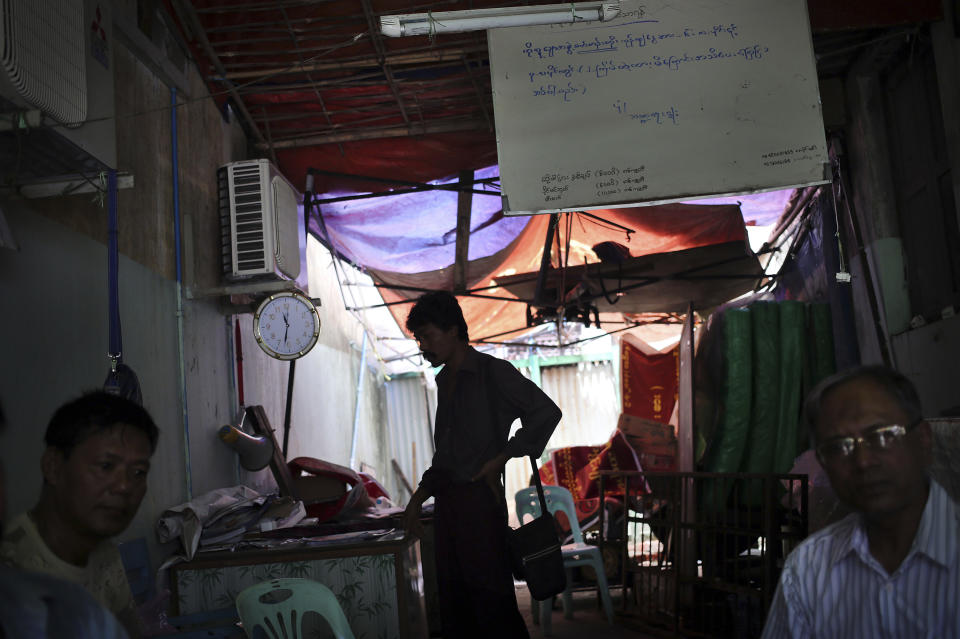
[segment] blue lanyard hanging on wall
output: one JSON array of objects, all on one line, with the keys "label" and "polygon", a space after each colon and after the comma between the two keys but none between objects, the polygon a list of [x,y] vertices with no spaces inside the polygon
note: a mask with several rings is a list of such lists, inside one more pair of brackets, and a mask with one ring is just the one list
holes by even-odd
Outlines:
[{"label": "blue lanyard hanging on wall", "polygon": [[109,170],[107,178],[108,221],[108,249],[107,254],[108,276],[108,310],[109,334],[108,355],[110,362],[110,368],[103,387],[106,392],[126,398],[142,405],[142,397],[138,378],[133,370],[122,362],[122,336],[119,306],[118,263],[118,229],[117,174],[115,170]]}]

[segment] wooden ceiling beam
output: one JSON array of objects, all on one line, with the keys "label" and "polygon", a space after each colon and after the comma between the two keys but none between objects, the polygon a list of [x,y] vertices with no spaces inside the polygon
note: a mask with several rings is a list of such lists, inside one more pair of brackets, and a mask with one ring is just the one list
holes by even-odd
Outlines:
[{"label": "wooden ceiling beam", "polygon": [[[237,12],[249,13],[255,11],[275,11],[279,9],[307,7],[316,7],[321,0],[270,0],[270,1],[258,3],[241,3],[234,5],[221,5],[199,8],[196,9],[198,14],[229,14]],[[332,4],[332,0],[326,0],[327,4]]]},{"label": "wooden ceiling beam", "polygon": [[[192,5],[189,0],[174,0],[174,7],[178,14],[185,18],[189,29],[193,33],[209,61],[220,74],[226,73],[223,65],[213,48]],[[226,85],[229,93],[234,100],[235,106],[250,129],[250,134],[254,136],[258,144],[267,144],[263,136],[233,83],[228,81]]]},{"label": "wooden ceiling beam", "polygon": [[[408,126],[401,126],[359,131],[348,131],[317,135],[309,135],[287,140],[274,141],[273,148],[278,149],[285,149],[375,139],[402,137],[473,130],[487,130],[487,125],[484,119],[418,123],[412,123]],[[269,146],[266,142],[255,144],[259,150],[268,150]]]},{"label": "wooden ceiling beam", "polygon": [[[328,100],[327,107],[333,115],[372,115],[372,119],[382,119],[386,117],[396,117],[396,113],[387,111],[384,103],[373,104],[369,106],[352,108],[335,108]],[[263,111],[263,115],[255,115],[255,119],[259,123],[269,122],[276,123],[302,120],[321,115],[318,110],[298,110],[278,113]],[[428,111],[432,111],[452,109],[469,109],[480,110],[473,99],[468,96],[464,98],[454,98],[432,101],[423,108]],[[350,122],[350,125],[356,125],[367,120],[355,120]]]},{"label": "wooden ceiling beam", "polygon": [[[223,77],[228,80],[242,80],[264,76],[274,77],[278,75],[301,73],[315,71],[344,70],[380,66],[380,59],[374,56],[341,61],[312,62],[304,65],[294,64],[284,67],[269,68],[247,71],[233,71],[225,73]],[[486,46],[480,46],[462,47],[412,53],[388,54],[383,59],[384,63],[391,66],[458,61],[462,61],[465,56],[481,53],[486,54]]]},{"label": "wooden ceiling beam", "polygon": [[[308,116],[301,117],[299,125],[295,128],[288,127],[281,129],[287,134],[277,136],[278,140],[286,141],[307,137],[370,130],[392,129],[397,126],[406,126],[397,123],[397,115],[393,113],[384,113],[339,124],[328,124],[328,126],[317,126],[316,120],[319,114],[312,114]],[[455,114],[445,110],[441,113],[430,111],[425,119],[419,112],[416,121],[421,124],[425,122],[460,122],[480,117],[482,113],[472,105],[465,109],[460,109]]]},{"label": "wooden ceiling beam", "polygon": [[[272,21],[270,22],[252,22],[210,26],[207,32],[219,42],[222,37],[246,34],[259,34],[282,33],[286,31],[283,21]],[[316,28],[310,29],[295,26],[297,32],[314,37],[326,37],[319,34],[329,34],[329,37],[337,36],[343,39],[344,31],[341,25],[335,23],[329,24],[312,21],[294,20]]]},{"label": "wooden ceiling beam", "polygon": [[[382,74],[378,72],[352,75],[347,79],[341,78],[327,78],[304,82],[263,85],[252,83],[241,84],[239,90],[242,95],[279,94],[310,91],[315,88],[344,89],[360,87],[384,86],[385,82]],[[471,87],[467,78],[463,76],[457,76],[436,80],[400,80],[396,82],[401,89],[419,93],[429,90],[434,90],[446,87],[458,87],[468,92]],[[377,94],[363,97],[369,100],[391,98],[392,94]],[[482,78],[478,81],[487,89],[485,95],[489,101],[489,78]],[[340,100],[351,102],[356,101],[355,97],[345,96]]]},{"label": "wooden ceiling beam", "polygon": [[[461,190],[458,194],[457,223],[456,230],[455,260],[453,271],[453,289],[455,294],[464,294],[466,290],[467,267],[471,226],[472,203],[473,197],[472,193]],[[459,182],[462,188],[474,182],[474,171],[468,170],[459,172]]]},{"label": "wooden ceiling beam", "polygon": [[389,88],[395,98],[398,110],[405,124],[411,124],[411,118],[408,113],[407,106],[399,94],[396,82],[390,64],[385,61],[388,53],[378,26],[378,18],[372,6],[371,0],[361,0],[362,7],[368,24],[368,34],[376,53],[378,60],[383,61],[380,65]]},{"label": "wooden ceiling beam", "polygon": [[[264,46],[272,44],[289,42],[289,36],[287,31],[282,29],[266,29],[264,30],[251,30],[254,35],[248,34],[239,34],[235,39],[217,38],[214,45],[219,49],[225,49],[231,47],[241,48],[255,46]],[[308,42],[312,42],[319,45],[325,43],[329,48],[344,41],[344,33],[336,32],[321,32],[297,31],[298,39]]]}]

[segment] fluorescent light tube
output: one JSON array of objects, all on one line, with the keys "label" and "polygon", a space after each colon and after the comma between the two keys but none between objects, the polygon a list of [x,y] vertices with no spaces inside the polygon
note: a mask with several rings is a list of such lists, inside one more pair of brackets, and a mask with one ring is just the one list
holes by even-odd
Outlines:
[{"label": "fluorescent light tube", "polygon": [[588,2],[469,10],[380,16],[381,31],[385,36],[396,37],[452,32],[460,32],[505,27],[571,23],[594,21],[608,21],[620,14],[620,1],[607,2]]}]

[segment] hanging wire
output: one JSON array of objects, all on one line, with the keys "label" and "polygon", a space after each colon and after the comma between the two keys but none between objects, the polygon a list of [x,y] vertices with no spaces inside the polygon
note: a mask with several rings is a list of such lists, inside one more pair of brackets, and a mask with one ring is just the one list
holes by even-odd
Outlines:
[{"label": "hanging wire", "polygon": [[[849,196],[842,190],[842,183],[841,171],[839,161],[837,161],[834,168],[837,176],[836,185],[831,190],[835,222],[835,235],[838,249],[839,269],[835,276],[837,282],[848,283],[851,281],[851,276],[846,267],[844,257],[844,250],[841,239],[838,206],[838,199],[842,199]],[[839,190],[839,198],[836,196]]]},{"label": "hanging wire", "polygon": [[[81,183],[76,185],[72,188],[66,188],[59,194],[63,196],[69,195],[85,183],[92,187],[94,194],[92,201],[103,209],[107,190],[106,181],[106,172],[102,169],[93,175],[89,175],[87,171],[77,166],[74,162],[64,159],[62,155],[50,153],[46,155],[45,161],[53,162],[66,174],[80,179]],[[48,128],[43,125],[31,127],[28,118],[24,117],[24,112],[18,112],[11,115],[11,120],[17,145],[16,161],[14,166],[13,179],[14,184],[18,184],[23,155],[23,135],[28,135],[30,130]]]},{"label": "hanging wire", "polygon": [[557,269],[559,272],[559,280],[557,286],[557,314],[556,323],[557,339],[558,343],[563,343],[563,338],[562,327],[566,311],[565,288],[565,276],[566,274],[564,266],[565,262],[563,248],[560,235],[561,231],[559,221],[558,226],[555,236]]},{"label": "hanging wire", "polygon": [[630,242],[630,236],[634,231],[625,227],[584,212],[576,212],[578,218],[581,222],[581,227],[585,230],[583,223],[584,218],[591,223],[607,230],[621,232],[625,233],[627,241]]},{"label": "hanging wire", "polygon": [[[241,89],[252,86],[301,67],[326,56],[339,49],[350,46],[365,36],[367,32],[359,32],[346,41],[329,49],[308,58],[301,62],[295,63],[274,72],[260,76],[234,86],[233,90],[239,91]],[[85,119],[84,124],[133,118],[167,111],[177,108],[185,107],[195,103],[204,102],[210,99],[230,95],[230,88],[221,91],[211,92],[202,96],[178,102],[175,107],[167,105],[126,114],[95,118]],[[47,129],[59,129],[69,125],[57,123],[46,123],[34,128]]]},{"label": "hanging wire", "polygon": [[437,32],[435,26],[436,22],[432,14],[432,9],[427,12],[428,16],[428,39],[432,46],[434,44]]}]

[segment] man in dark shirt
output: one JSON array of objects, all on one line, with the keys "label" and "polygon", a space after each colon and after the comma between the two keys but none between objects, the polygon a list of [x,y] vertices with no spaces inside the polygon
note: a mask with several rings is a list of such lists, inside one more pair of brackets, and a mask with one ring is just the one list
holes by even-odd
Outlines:
[{"label": "man in dark shirt", "polygon": [[[469,346],[467,327],[456,298],[448,292],[433,292],[419,298],[405,323],[418,341],[424,357],[434,366],[445,365],[437,376],[438,400],[434,437],[436,448],[432,463],[406,508],[405,519],[407,530],[420,537],[424,532],[418,520],[423,502],[431,496],[435,499],[434,520],[435,548],[443,637],[473,637],[524,638],[530,637],[517,606],[506,539],[507,513],[502,474],[508,458],[540,455],[562,415],[557,405],[534,384],[518,372],[510,363],[479,352]],[[522,428],[508,441],[511,424],[519,417]]]}]

